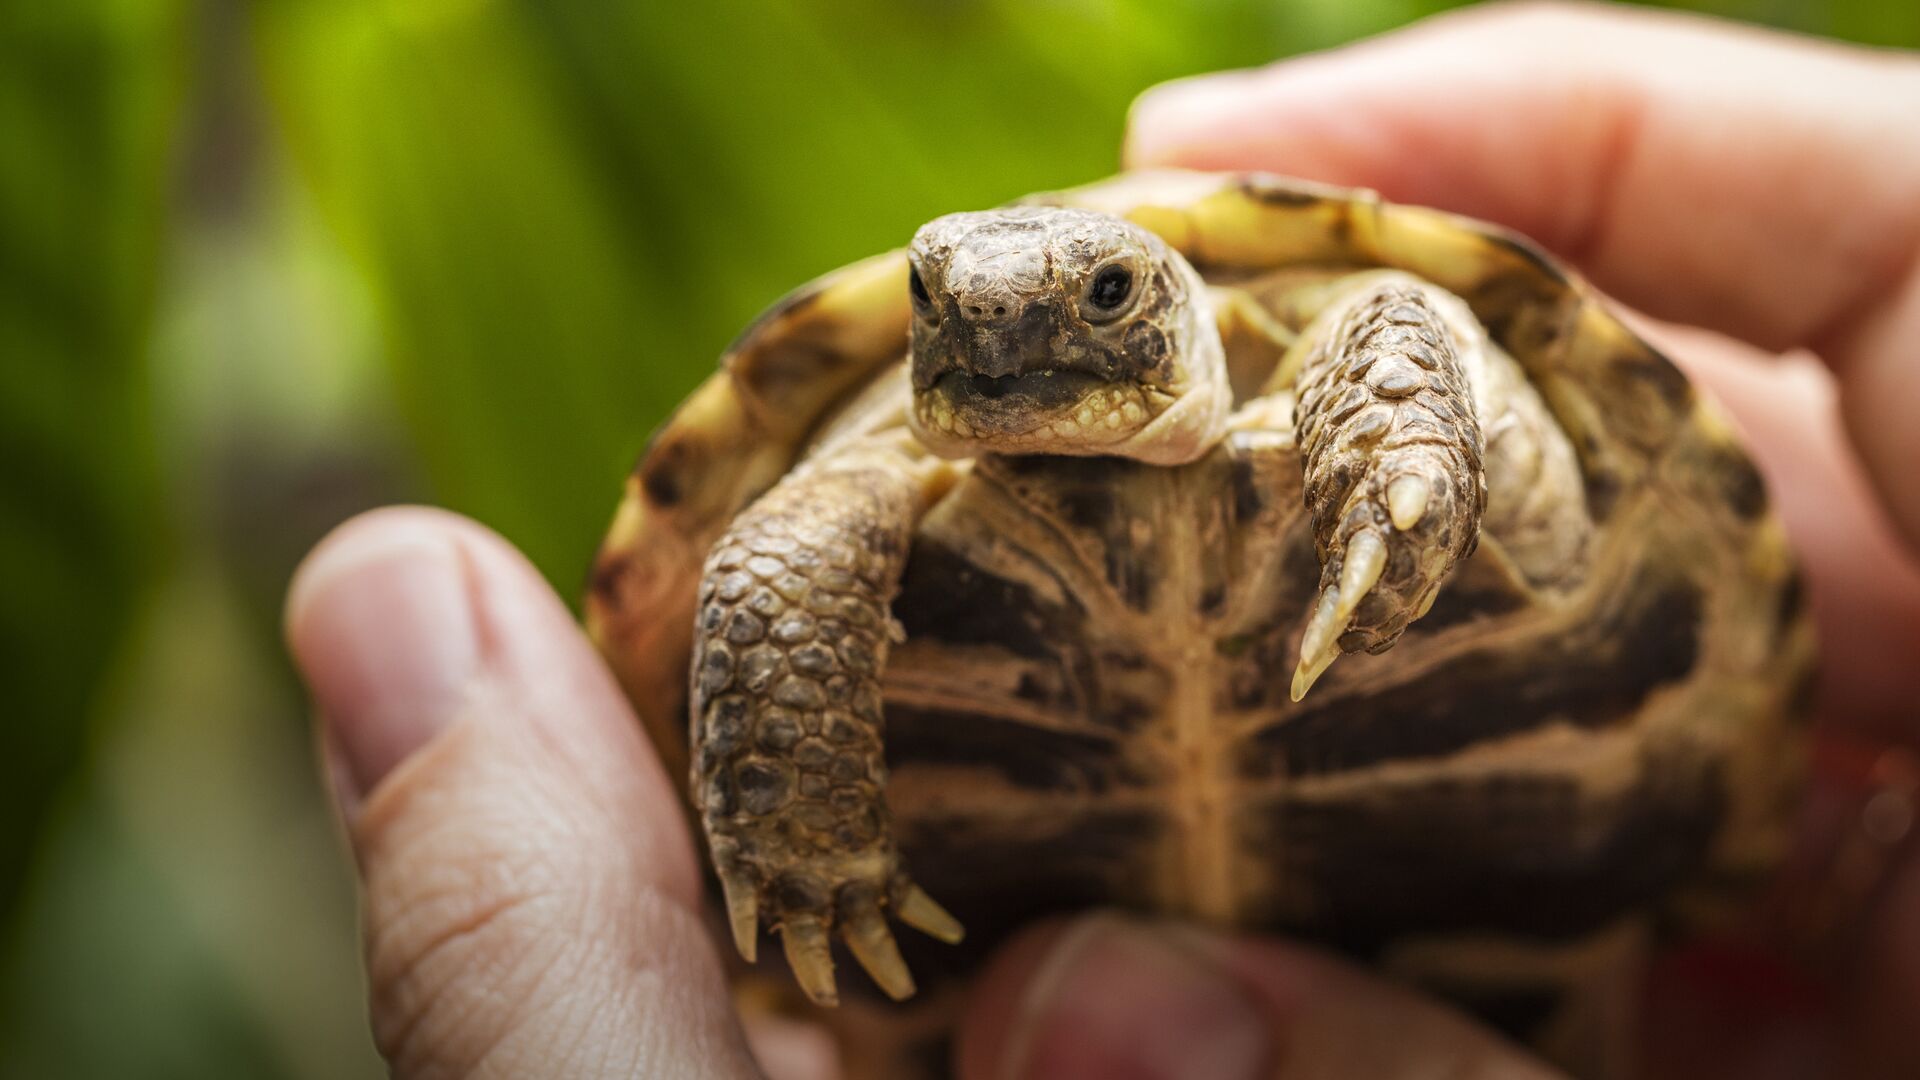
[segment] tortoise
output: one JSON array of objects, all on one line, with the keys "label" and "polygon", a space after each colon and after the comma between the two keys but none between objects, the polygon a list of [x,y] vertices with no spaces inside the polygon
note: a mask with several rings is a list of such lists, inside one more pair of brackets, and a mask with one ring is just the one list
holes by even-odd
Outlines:
[{"label": "tortoise", "polygon": [[[1595,1021],[1649,936],[1726,919],[1783,854],[1803,767],[1801,715],[1815,647],[1795,563],[1755,468],[1718,408],[1581,280],[1522,237],[1462,217],[1269,174],[1144,172],[925,224],[906,248],[850,265],[792,293],[753,323],[648,445],[598,555],[586,621],[671,767],[685,770],[739,954],[751,964],[763,933],[777,932],[796,983],[817,1005],[837,1003],[836,939],[890,999],[920,998],[893,1011],[865,985],[848,1003],[917,1034],[849,1055],[875,1076],[937,1075],[941,1032],[969,970],[1020,924],[1053,913],[1103,906],[1304,937],[1452,998],[1580,1070],[1607,1071]],[[924,931],[895,941],[889,918]]]}]

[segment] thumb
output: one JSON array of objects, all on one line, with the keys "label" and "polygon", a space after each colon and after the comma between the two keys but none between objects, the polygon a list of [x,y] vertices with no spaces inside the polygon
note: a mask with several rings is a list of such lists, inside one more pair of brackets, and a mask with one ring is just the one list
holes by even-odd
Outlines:
[{"label": "thumb", "polygon": [[962,1080],[1069,1080],[1122,1077],[1132,1080],[1337,1080],[1344,1077],[1391,1080],[1444,1076],[1460,1080],[1552,1080],[1560,1074],[1456,1012],[1312,950],[1264,939],[1231,938],[1187,928],[1098,915],[1030,932],[1004,949],[983,977],[962,1027],[958,1052]]},{"label": "thumb", "polygon": [[342,526],[308,557],[289,592],[286,629],[293,654],[312,690],[364,889],[364,925],[374,1038],[397,1076],[757,1077],[730,1004],[716,954],[697,914],[699,884],[690,842],[663,770],[638,735],[635,721],[571,618],[529,565],[500,539],[466,520],[432,510],[378,510]]}]

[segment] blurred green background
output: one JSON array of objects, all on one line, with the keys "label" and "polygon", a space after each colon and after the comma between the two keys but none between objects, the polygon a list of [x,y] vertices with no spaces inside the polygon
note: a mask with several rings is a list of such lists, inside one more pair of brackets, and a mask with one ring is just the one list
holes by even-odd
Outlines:
[{"label": "blurred green background", "polygon": [[[817,272],[903,241],[922,219],[1110,172],[1129,99],[1165,78],[1322,48],[1403,24],[1446,5],[1405,0],[1201,0],[1181,7],[1136,0],[1006,0],[653,3],[594,0],[0,0],[0,674],[9,702],[0,721],[0,1077],[353,1077],[379,1074],[362,1022],[350,879],[310,761],[308,716],[277,637],[278,599],[299,554],[350,512],[396,499],[438,502],[477,516],[521,544],[571,597],[629,464],[648,433],[760,306]],[[1920,46],[1920,5],[1871,0],[1721,0],[1690,7],[1860,42]]]}]

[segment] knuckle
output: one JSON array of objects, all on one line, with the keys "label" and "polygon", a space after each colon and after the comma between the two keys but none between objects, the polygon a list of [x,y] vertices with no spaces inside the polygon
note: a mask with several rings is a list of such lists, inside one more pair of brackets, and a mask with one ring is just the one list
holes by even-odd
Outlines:
[{"label": "knuckle", "polygon": [[426,750],[414,769],[397,772],[368,801],[353,829],[364,880],[365,957],[376,1045],[390,1062],[473,1063],[491,1052],[492,1044],[526,1019],[532,995],[582,923],[610,860],[597,857],[591,831],[537,784],[485,767],[496,758],[457,733],[453,739]]},{"label": "knuckle", "polygon": [[425,860],[388,879],[371,874],[368,881],[366,958],[376,1046],[394,1063],[426,1057],[479,1059],[489,1047],[472,1036],[510,1030],[531,991],[553,960],[554,927],[570,919],[573,900],[561,887],[551,864],[539,857],[500,858],[479,854],[456,860]]}]

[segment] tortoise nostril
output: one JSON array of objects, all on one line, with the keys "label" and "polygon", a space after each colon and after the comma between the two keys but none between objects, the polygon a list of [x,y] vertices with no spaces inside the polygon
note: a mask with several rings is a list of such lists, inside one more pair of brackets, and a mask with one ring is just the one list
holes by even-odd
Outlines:
[{"label": "tortoise nostril", "polygon": [[996,306],[994,310],[994,316],[1004,316],[1006,312],[1006,308],[1003,306]]},{"label": "tortoise nostril", "polygon": [[982,310],[979,306],[969,305],[966,310],[970,316],[977,317],[982,314]]}]

